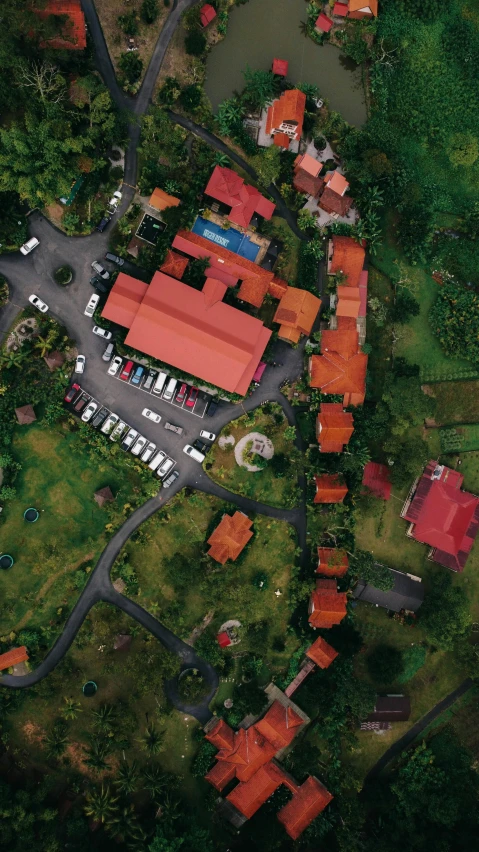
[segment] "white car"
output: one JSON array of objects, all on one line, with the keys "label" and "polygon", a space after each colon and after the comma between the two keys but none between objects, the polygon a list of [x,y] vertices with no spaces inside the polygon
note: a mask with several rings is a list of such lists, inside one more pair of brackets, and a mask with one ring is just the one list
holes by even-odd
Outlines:
[{"label": "white car", "polygon": [[97,410],[98,408],[98,404],[94,402],[90,402],[86,407],[81,417],[82,421],[88,422]]},{"label": "white car", "polygon": [[167,454],[162,451],[158,451],[154,457],[151,460],[148,466],[152,471],[156,471],[160,464],[167,458]]},{"label": "white car", "polygon": [[110,278],[110,273],[97,261],[93,261],[95,262],[92,262],[91,266],[94,270],[102,279],[107,280]]},{"label": "white car", "polygon": [[147,408],[146,408],[142,410],[142,415],[148,419],[156,423],[160,423],[161,419],[161,415],[155,412],[154,412]]},{"label": "white car", "polygon": [[103,424],[100,431],[107,435],[110,435],[115,427],[118,423],[120,419],[119,416],[111,412]]},{"label": "white car", "polygon": [[110,441],[117,441],[125,430],[129,428],[125,422],[120,420],[115,427],[110,435]]},{"label": "white car", "polygon": [[78,355],[76,359],[74,372],[78,374],[82,374],[84,371],[85,367],[86,359],[84,355]]},{"label": "white car", "polygon": [[122,449],[125,451],[129,450],[135,441],[138,436],[138,432],[134,429],[130,428],[126,435],[123,439],[121,445]]},{"label": "white car", "polygon": [[23,255],[27,255],[35,248],[40,244],[38,239],[32,236],[25,244],[20,247],[20,251]]},{"label": "white car", "polygon": [[157,470],[157,476],[161,479],[167,475],[175,465],[175,461],[171,458],[167,458]]},{"label": "white car", "polygon": [[200,452],[192,446],[187,444],[183,449],[183,452],[200,463],[204,462],[205,455]]},{"label": "white car", "polygon": [[119,206],[122,196],[121,191],[117,190],[109,201],[107,206],[111,214],[115,213],[118,206]]},{"label": "white car", "polygon": [[146,463],[150,461],[153,455],[156,451],[156,443],[150,442],[144,450],[141,455],[141,459]]},{"label": "white car", "polygon": [[119,356],[115,356],[110,365],[108,369],[108,375],[115,376],[123,363],[123,359]]},{"label": "white car", "polygon": [[205,430],[201,430],[200,433],[200,437],[210,441],[212,442],[215,440],[216,436],[215,434]]},{"label": "white car", "polygon": [[34,294],[29,296],[29,302],[40,311],[45,314],[48,310],[48,305],[42,301],[39,297]]},{"label": "white car", "polygon": [[144,449],[148,443],[148,439],[145,437],[140,435],[137,439],[134,445],[131,449],[132,456],[139,456]]},{"label": "white car", "polygon": [[95,325],[92,330],[93,333],[105,339],[106,340],[110,340],[112,336],[112,332]]},{"label": "white car", "polygon": [[84,314],[89,317],[92,317],[101,297],[97,294],[91,295],[91,297],[85,309]]}]

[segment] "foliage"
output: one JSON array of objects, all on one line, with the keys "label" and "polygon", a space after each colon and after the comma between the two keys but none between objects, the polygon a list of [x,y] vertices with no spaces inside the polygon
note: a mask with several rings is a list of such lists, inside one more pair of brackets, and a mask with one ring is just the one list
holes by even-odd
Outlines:
[{"label": "foliage", "polygon": [[157,20],[159,13],[159,9],[158,0],[143,0],[140,11],[141,17],[143,21],[147,24],[153,24]]},{"label": "foliage", "polygon": [[132,51],[124,53],[121,55],[118,63],[120,70],[127,84],[134,84],[140,79],[143,68],[143,62],[138,53]]},{"label": "foliage", "polygon": [[201,30],[197,29],[189,30],[185,37],[185,47],[187,54],[194,56],[200,56],[205,53],[207,42],[207,38]]},{"label": "foliage", "polygon": [[479,362],[479,296],[474,292],[465,289],[452,282],[447,282],[439,292],[438,297],[430,312],[430,318],[431,327],[448,356],[465,357],[473,363]]},{"label": "foliage", "polygon": [[362,550],[357,550],[350,556],[350,568],[352,573],[359,579],[366,583],[368,583],[380,590],[385,591],[392,589],[394,582],[391,571],[385,566],[377,562],[372,553]]},{"label": "foliage", "polygon": [[398,675],[396,679],[398,683],[405,683],[409,681],[425,663],[427,654],[426,648],[421,645],[414,644],[406,648],[402,652],[402,657],[403,669],[402,673]]},{"label": "foliage", "polygon": [[395,301],[390,313],[391,319],[393,323],[398,323],[403,324],[408,322],[413,316],[417,316],[420,311],[420,307],[419,303],[409,291],[401,289],[397,294]]},{"label": "foliage", "polygon": [[367,658],[367,667],[372,679],[379,685],[387,686],[396,682],[404,671],[404,664],[401,650],[393,646],[384,644],[381,644],[376,646]]},{"label": "foliage", "polygon": [[280,162],[281,154],[279,148],[275,146],[271,146],[268,148],[262,149],[260,153],[251,158],[251,164],[257,173],[259,182],[266,190],[270,184],[274,184],[279,174],[280,168]]},{"label": "foliage", "polygon": [[194,704],[203,698],[209,688],[207,683],[200,673],[195,669],[191,671],[187,671],[179,677],[178,688],[178,692],[181,698],[186,702]]},{"label": "foliage", "polygon": [[468,632],[472,621],[467,595],[463,588],[452,584],[451,576],[444,572],[435,577],[435,581],[419,611],[419,618],[421,626],[432,643],[442,649],[447,650],[451,648],[455,640]]},{"label": "foliage", "polygon": [[435,409],[435,400],[425,395],[422,390],[418,379],[412,376],[396,375],[391,374],[385,380],[382,399],[386,403],[391,419],[391,434],[396,435],[402,435],[413,425],[420,425],[425,418],[433,416]]},{"label": "foliage", "polygon": [[71,267],[67,265],[63,265],[55,270],[54,275],[54,279],[56,283],[60,286],[65,286],[71,283],[73,275],[73,271]]},{"label": "foliage", "polygon": [[297,284],[299,288],[308,290],[316,295],[318,294],[319,260],[323,257],[324,253],[319,239],[314,239],[307,242],[301,242],[299,249]]},{"label": "foliage", "polygon": [[273,100],[278,91],[278,81],[271,71],[253,70],[247,65],[243,73],[246,84],[241,97],[243,102],[250,108],[257,111],[261,110],[269,101]]},{"label": "foliage", "polygon": [[217,748],[206,740],[203,740],[200,744],[198,751],[194,758],[191,770],[193,777],[203,778],[212,766],[214,758],[217,752]]},{"label": "foliage", "polygon": [[179,98],[181,105],[187,110],[195,111],[200,105],[202,97],[202,90],[198,85],[192,84],[183,89]]},{"label": "foliage", "polygon": [[133,10],[129,12],[119,16],[118,19],[118,23],[120,27],[126,35],[134,36],[138,35],[139,31],[139,22],[138,17]]}]

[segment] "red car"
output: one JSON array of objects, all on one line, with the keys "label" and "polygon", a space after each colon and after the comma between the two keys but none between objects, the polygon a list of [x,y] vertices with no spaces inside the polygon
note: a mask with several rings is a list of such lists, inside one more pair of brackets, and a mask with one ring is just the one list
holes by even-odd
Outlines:
[{"label": "red car", "polygon": [[129,360],[130,361],[127,361],[121,373],[119,378],[124,381],[128,381],[130,375],[133,368],[133,361]]},{"label": "red car", "polygon": [[175,397],[175,402],[182,404],[184,401],[186,396],[187,390],[188,387],[186,383],[183,383]]},{"label": "red car", "polygon": [[76,383],[71,385],[64,398],[64,402],[68,403],[72,403],[77,394],[81,391],[81,387]]},{"label": "red car", "polygon": [[192,387],[189,394],[187,399],[185,405],[190,408],[193,408],[196,402],[197,397],[199,392],[198,388],[194,387]]}]

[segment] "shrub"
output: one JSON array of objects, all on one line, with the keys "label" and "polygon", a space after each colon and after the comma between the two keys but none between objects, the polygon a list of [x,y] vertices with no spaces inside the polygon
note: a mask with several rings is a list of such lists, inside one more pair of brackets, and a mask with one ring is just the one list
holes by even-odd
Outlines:
[{"label": "shrub", "polygon": [[411,679],[424,664],[426,659],[426,647],[419,645],[414,645],[404,650],[402,655],[404,668],[403,673],[397,677],[397,683],[405,683]]},{"label": "shrub", "polygon": [[9,296],[9,289],[7,281],[4,276],[0,275],[0,307],[7,303]]},{"label": "shrub", "polygon": [[187,110],[195,111],[201,103],[201,88],[194,84],[193,84],[186,87],[181,93],[179,100],[182,106]]},{"label": "shrub", "polygon": [[391,310],[391,318],[393,322],[402,324],[407,323],[412,316],[417,316],[420,311],[420,307],[419,303],[409,291],[405,290],[400,290],[396,297],[395,303]]},{"label": "shrub", "polygon": [[126,52],[121,55],[119,62],[120,69],[128,83],[132,84],[138,81],[141,76],[143,68],[143,62],[136,52]]},{"label": "shrub", "polygon": [[110,170],[110,176],[115,180],[122,180],[124,175],[124,171],[123,167],[118,165],[119,166],[113,166]]},{"label": "shrub", "polygon": [[148,24],[151,24],[155,22],[158,16],[159,12],[158,0],[143,0],[140,13],[143,21]]},{"label": "shrub", "polygon": [[185,40],[185,47],[187,54],[195,56],[200,56],[205,52],[207,41],[206,37],[200,30],[194,29],[187,33]]},{"label": "shrub", "polygon": [[132,11],[118,17],[118,23],[123,32],[127,35],[132,36],[138,35],[139,31],[139,25],[138,18],[134,11]]},{"label": "shrub", "polygon": [[188,702],[194,703],[200,700],[208,691],[208,684],[198,670],[194,669],[186,671],[180,678],[178,682],[178,693],[181,698]]},{"label": "shrub", "polygon": [[68,265],[64,265],[55,270],[54,275],[54,279],[56,283],[60,286],[65,286],[71,283],[73,276],[73,269]]},{"label": "shrub", "polygon": [[404,672],[404,664],[401,651],[393,646],[383,644],[376,647],[367,658],[367,666],[371,677],[376,683],[386,685],[394,683]]}]

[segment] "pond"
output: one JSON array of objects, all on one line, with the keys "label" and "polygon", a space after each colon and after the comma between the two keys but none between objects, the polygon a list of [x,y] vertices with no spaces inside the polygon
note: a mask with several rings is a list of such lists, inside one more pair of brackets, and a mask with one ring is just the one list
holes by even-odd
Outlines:
[{"label": "pond", "polygon": [[289,61],[288,79],[293,83],[305,82],[317,85],[323,98],[327,98],[332,109],[339,112],[346,121],[358,127],[366,120],[366,110],[360,68],[340,54],[340,50],[329,44],[320,47],[300,32],[300,23],[307,20],[307,5],[305,0],[250,0],[245,5],[233,8],[229,18],[227,36],[211,50],[207,60],[205,89],[215,111],[219,103],[244,87],[243,71],[248,64],[252,69],[270,70],[274,57]]}]

